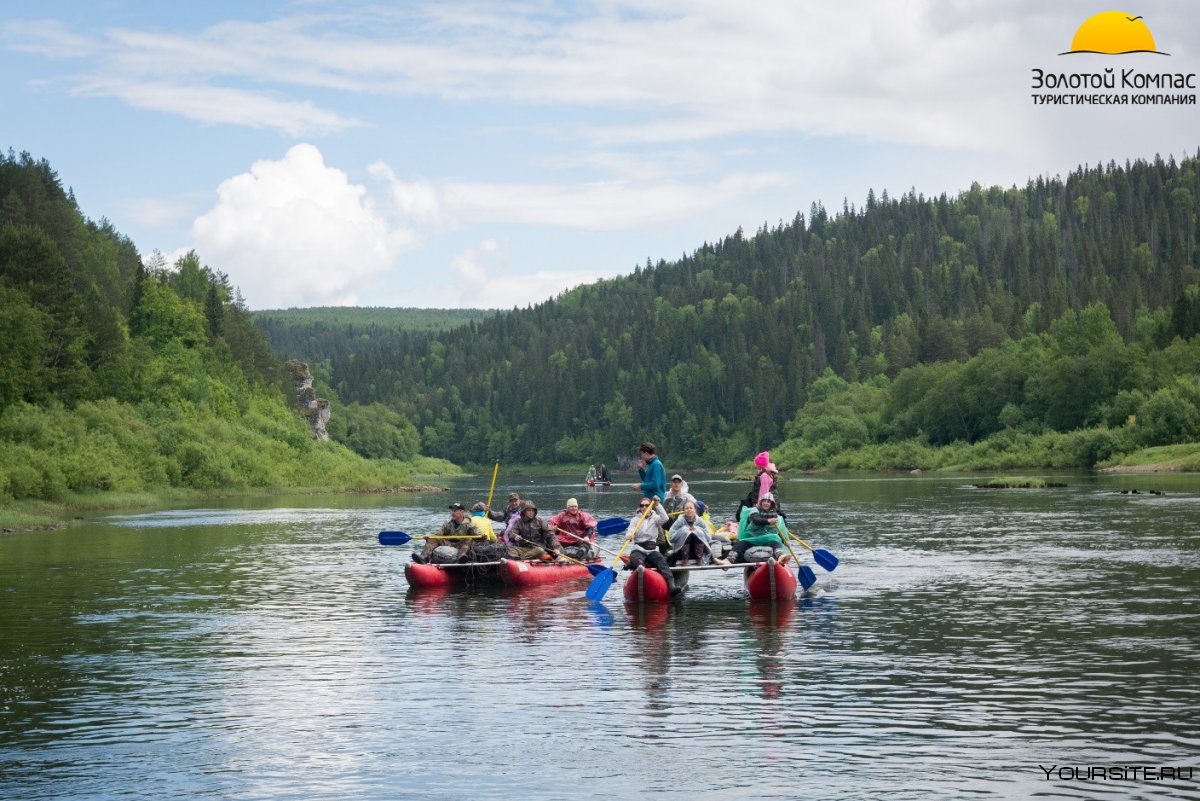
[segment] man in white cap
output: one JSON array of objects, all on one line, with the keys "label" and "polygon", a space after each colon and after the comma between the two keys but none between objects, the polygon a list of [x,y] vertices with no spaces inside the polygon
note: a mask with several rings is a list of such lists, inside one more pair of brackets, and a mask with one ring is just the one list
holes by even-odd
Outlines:
[{"label": "man in white cap", "polygon": [[685,503],[689,501],[695,502],[696,500],[689,492],[688,486],[680,474],[673,474],[670,479],[667,494],[663,497],[661,502],[664,509],[672,518],[677,517],[682,511]]},{"label": "man in white cap", "polygon": [[563,511],[547,520],[548,525],[555,530],[564,553],[568,556],[585,562],[594,560],[598,552],[594,544],[596,534],[597,522],[593,516],[580,509],[576,498],[569,498]]}]

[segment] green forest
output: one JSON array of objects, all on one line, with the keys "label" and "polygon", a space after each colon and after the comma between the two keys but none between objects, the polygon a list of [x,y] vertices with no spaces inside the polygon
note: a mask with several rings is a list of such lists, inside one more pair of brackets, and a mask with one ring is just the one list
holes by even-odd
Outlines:
[{"label": "green forest", "polygon": [[341,307],[290,308],[285,310],[264,310],[251,312],[252,319],[268,332],[271,341],[283,350],[302,350],[311,342],[330,335],[364,341],[389,333],[402,331],[435,333],[449,330],[474,322],[481,321],[496,314],[496,310],[363,307]]},{"label": "green forest", "polygon": [[87,220],[48,162],[10,151],[0,158],[0,308],[0,503],[34,499],[59,501],[91,493],[152,493],[171,488],[207,491],[247,488],[346,488],[396,486],[409,481],[414,473],[453,470],[453,465],[416,458],[415,432],[405,460],[366,460],[339,443],[314,441],[307,423],[298,414],[294,386],[228,277],[203,265],[193,251],[168,266],[158,253],[146,265],[132,242],[107,223]]},{"label": "green forest", "polygon": [[673,261],[645,262],[628,275],[582,287],[550,301],[434,334],[376,328],[370,336],[345,336],[345,328],[273,325],[267,329],[277,350],[313,362],[329,393],[345,403],[386,408],[417,424],[421,451],[465,464],[617,461],[643,439],[653,439],[671,465],[731,465],[766,447],[777,447],[784,467],[1090,467],[1138,449],[1200,440],[1200,290],[1196,265],[1200,163],[1191,157],[1079,167],[1064,178],[1035,178],[1022,187],[972,187],[955,197],[867,195],[866,204],[831,215],[821,205],[747,236],[742,230]]}]

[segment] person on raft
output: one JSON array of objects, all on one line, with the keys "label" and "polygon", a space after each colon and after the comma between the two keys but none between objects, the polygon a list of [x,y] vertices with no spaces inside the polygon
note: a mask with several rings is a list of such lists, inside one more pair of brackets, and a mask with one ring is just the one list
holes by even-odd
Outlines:
[{"label": "person on raft", "polygon": [[487,516],[486,505],[482,502],[478,502],[473,505],[470,516],[470,521],[482,537],[486,537],[490,541],[494,541],[497,539],[490,520]]},{"label": "person on raft", "polygon": [[766,558],[774,558],[782,564],[790,560],[790,554],[785,554],[780,532],[786,526],[785,517],[778,510],[774,497],[770,492],[761,497],[756,508],[742,510],[742,523],[738,540],[733,546],[733,562],[765,561]]},{"label": "person on raft", "polygon": [[658,538],[663,526],[667,524],[669,518],[658,497],[642,499],[639,504],[638,512],[631,521],[625,537],[626,542],[632,540],[626,570],[635,570],[644,564],[664,577],[671,597],[677,596],[681,590],[677,585],[666,558],[658,548]]},{"label": "person on raft", "polygon": [[649,442],[642,442],[639,447],[639,458],[642,466],[638,470],[639,476],[642,480],[640,484],[632,485],[632,489],[641,493],[642,497],[649,498],[664,498],[667,494],[666,478],[665,469],[661,461],[656,454],[656,448],[654,444]]},{"label": "person on raft", "polygon": [[587,562],[594,561],[599,552],[594,543],[597,527],[597,521],[592,515],[580,509],[577,499],[569,497],[564,510],[547,521],[551,528],[564,530],[557,533],[559,543],[564,554],[579,561]]},{"label": "person on raft", "polygon": [[519,515],[511,523],[504,535],[509,557],[533,560],[547,558],[556,559],[561,557],[561,546],[552,529],[538,515],[538,508],[532,501],[526,500],[523,504]]},{"label": "person on raft", "polygon": [[463,561],[470,549],[473,542],[487,542],[488,538],[480,532],[473,520],[467,517],[466,508],[462,503],[455,502],[448,507],[451,511],[451,517],[439,530],[435,537],[427,538],[424,548],[419,552],[414,551],[411,560],[423,565],[431,562],[445,563]]},{"label": "person on raft", "polygon": [[500,510],[495,510],[487,509],[487,516],[491,520],[504,523],[506,527],[521,513],[523,502],[518,492],[511,492],[508,496],[507,506]]},{"label": "person on raft", "polygon": [[707,522],[699,516],[696,501],[690,500],[684,504],[681,513],[669,530],[668,537],[670,552],[667,557],[669,564],[679,564],[683,566],[708,564],[714,560],[713,545],[713,533]]},{"label": "person on raft", "polygon": [[597,482],[607,484],[611,484],[612,482],[607,468],[605,464],[601,464],[596,477]]},{"label": "person on raft", "polygon": [[[750,489],[744,499],[741,500],[735,514],[735,519],[740,521],[744,508],[756,508],[763,495],[770,493],[776,497],[775,488],[778,471],[777,465],[770,461],[769,452],[765,451],[756,455],[754,462],[759,471],[753,479]],[[776,500],[777,511],[781,511]]]},{"label": "person on raft", "polygon": [[689,501],[695,503],[696,499],[689,493],[687,484],[680,474],[673,474],[670,480],[668,491],[662,498],[662,505],[670,517],[677,518],[682,512],[685,504]]},{"label": "person on raft", "polygon": [[597,479],[597,473],[596,469],[594,465],[590,465],[586,477],[586,482],[589,484],[594,484]]}]

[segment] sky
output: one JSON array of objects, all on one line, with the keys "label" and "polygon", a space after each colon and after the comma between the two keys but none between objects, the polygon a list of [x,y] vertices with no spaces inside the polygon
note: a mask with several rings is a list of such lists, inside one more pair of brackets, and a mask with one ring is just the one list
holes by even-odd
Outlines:
[{"label": "sky", "polygon": [[[1200,73],[1200,4],[1190,0],[1122,0],[1123,7],[1071,1],[931,0],[574,2],[359,2],[355,0],[171,3],[112,0],[5,0],[0,9],[0,147],[49,161],[89,219],[106,218],[148,258],[157,250],[171,262],[193,248],[206,266],[225,273],[251,309],[342,305],[447,308],[513,308],[543,301],[573,286],[631,272],[647,260],[672,260],[731,234],[778,226],[820,202],[831,212],[863,204],[868,193],[954,195],[973,184],[1021,186],[1033,177],[1065,175],[1080,165],[1194,155],[1200,147],[1200,110],[1194,105],[1035,105],[1033,73]],[[1067,53],[1083,23],[1110,9],[1141,17],[1160,52],[1123,55]]]}]

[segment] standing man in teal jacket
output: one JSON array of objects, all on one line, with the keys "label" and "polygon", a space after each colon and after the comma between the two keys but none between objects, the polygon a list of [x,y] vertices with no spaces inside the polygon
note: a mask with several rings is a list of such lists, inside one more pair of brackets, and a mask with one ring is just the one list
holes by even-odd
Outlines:
[{"label": "standing man in teal jacket", "polygon": [[633,489],[639,491],[643,497],[653,501],[662,499],[666,497],[667,491],[665,468],[656,454],[656,447],[651,442],[642,442],[639,447],[640,460],[642,465],[638,471],[642,481],[637,485],[632,485]]}]

